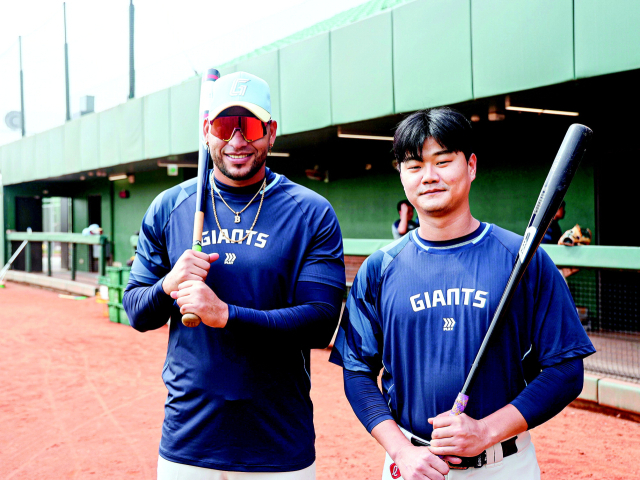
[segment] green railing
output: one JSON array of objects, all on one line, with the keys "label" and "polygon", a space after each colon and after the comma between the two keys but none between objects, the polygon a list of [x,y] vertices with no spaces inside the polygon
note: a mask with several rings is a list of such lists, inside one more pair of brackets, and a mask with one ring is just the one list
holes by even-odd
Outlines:
[{"label": "green railing", "polygon": [[52,276],[51,258],[52,252],[52,243],[56,242],[63,243],[67,243],[71,245],[71,256],[70,263],[71,279],[75,281],[76,275],[76,270],[77,244],[100,245],[99,262],[99,267],[100,275],[105,275],[106,267],[106,262],[105,247],[108,241],[108,237],[103,235],[86,235],[69,233],[19,232],[9,231],[5,234],[8,245],[8,256],[11,256],[11,241],[22,241],[27,240],[28,242],[25,248],[25,272],[31,272],[31,242],[47,243],[47,254],[48,260],[47,275]]},{"label": "green railing", "polygon": [[[557,266],[562,266],[582,268],[597,268],[627,270],[640,270],[640,247],[592,246],[585,246],[569,247],[557,245],[545,245],[540,246],[546,251]],[[344,238],[343,243],[345,255],[370,255],[379,249],[393,242],[393,240],[385,239],[354,239]]]}]

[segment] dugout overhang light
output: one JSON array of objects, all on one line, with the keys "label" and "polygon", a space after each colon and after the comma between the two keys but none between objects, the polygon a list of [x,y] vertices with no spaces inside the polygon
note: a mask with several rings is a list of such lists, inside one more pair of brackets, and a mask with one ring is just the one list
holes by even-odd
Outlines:
[{"label": "dugout overhang light", "polygon": [[174,162],[164,162],[158,161],[157,163],[158,167],[174,167],[174,166],[178,168],[197,168],[199,164],[195,163],[190,163],[182,162],[184,163]]},{"label": "dugout overhang light", "polygon": [[506,110],[513,111],[528,112],[532,113],[545,114],[559,115],[566,116],[579,116],[579,112],[564,111],[536,108],[510,106],[505,108]]},{"label": "dugout overhang light", "polygon": [[337,137],[342,138],[359,139],[370,140],[393,141],[394,138],[391,136],[386,136],[370,135],[364,134],[346,133],[342,131],[341,127],[338,127],[337,133]]},{"label": "dugout overhang light", "polygon": [[512,111],[524,112],[542,114],[546,114],[566,116],[579,116],[579,112],[557,110],[538,108],[525,107],[515,106],[511,105],[510,98],[509,96],[505,96],[505,110]]},{"label": "dugout overhang light", "polygon": [[111,181],[123,180],[128,178],[127,174],[123,174],[125,173],[121,174],[117,174],[111,175],[107,178]]}]

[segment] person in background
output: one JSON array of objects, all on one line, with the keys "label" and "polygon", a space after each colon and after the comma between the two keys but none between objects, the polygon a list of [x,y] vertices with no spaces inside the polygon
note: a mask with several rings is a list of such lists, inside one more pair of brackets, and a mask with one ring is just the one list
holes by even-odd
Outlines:
[{"label": "person in background", "polygon": [[562,235],[562,230],[559,224],[559,220],[562,220],[565,216],[565,201],[563,200],[560,205],[543,238],[541,243],[546,244],[557,244],[560,239]]},{"label": "person in background", "polygon": [[398,202],[397,207],[398,213],[400,218],[393,223],[392,228],[393,239],[399,239],[407,233],[417,228],[420,225],[412,220],[414,215],[414,208],[408,200],[405,199]]}]

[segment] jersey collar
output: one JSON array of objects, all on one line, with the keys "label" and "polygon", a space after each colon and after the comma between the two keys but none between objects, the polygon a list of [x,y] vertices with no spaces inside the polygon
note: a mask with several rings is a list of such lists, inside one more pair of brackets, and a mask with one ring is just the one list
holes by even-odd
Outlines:
[{"label": "jersey collar", "polygon": [[419,248],[434,253],[440,252],[443,253],[448,253],[452,250],[459,249],[465,247],[470,247],[481,241],[490,232],[492,225],[490,224],[481,222],[479,227],[473,232],[465,236],[450,240],[444,241],[430,241],[422,239],[418,234],[418,229],[413,230],[410,234],[413,241]]},{"label": "jersey collar", "polygon": [[[267,186],[265,190],[265,193],[269,191],[273,187],[277,184],[281,177],[281,175],[272,171],[266,166],[265,175],[267,179]],[[212,184],[215,191],[219,193],[221,189],[219,188],[218,183],[215,179],[214,175],[214,171],[212,168],[209,173],[209,182],[208,189]],[[234,187],[224,186],[223,189],[223,193],[227,193],[236,194],[234,191]],[[253,195],[255,191],[244,193]],[[243,194],[236,190],[237,194]]]}]

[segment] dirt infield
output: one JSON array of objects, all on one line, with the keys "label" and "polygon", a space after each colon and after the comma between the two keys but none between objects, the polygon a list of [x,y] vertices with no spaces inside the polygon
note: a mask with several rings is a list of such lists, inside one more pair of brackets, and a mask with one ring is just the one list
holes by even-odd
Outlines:
[{"label": "dirt infield", "polygon": [[[0,293],[0,348],[2,365],[0,379],[0,479],[154,479],[166,391],[160,376],[166,350],[167,328],[141,334],[128,327],[108,322],[103,306],[90,299],[79,301],[59,298],[56,293],[10,283]],[[532,431],[544,479],[640,479],[637,455],[640,450],[640,424],[581,409],[567,408],[561,415]],[[317,431],[317,479],[377,479],[383,464],[383,451],[356,420],[343,394],[340,370],[327,362],[329,351],[312,351],[312,390]]]}]

